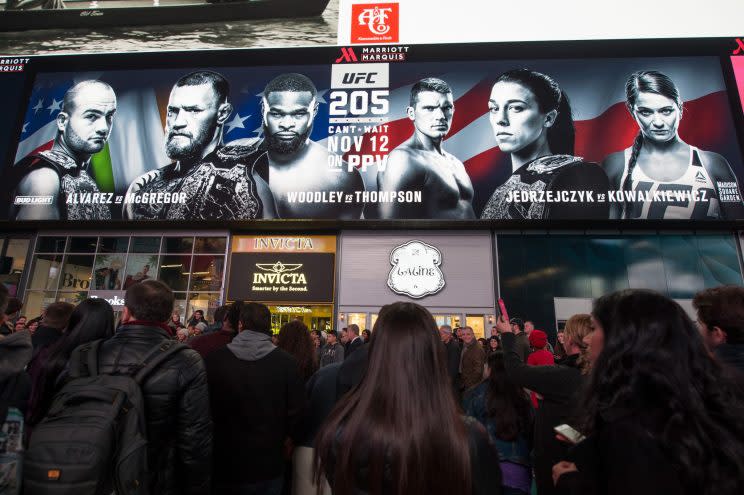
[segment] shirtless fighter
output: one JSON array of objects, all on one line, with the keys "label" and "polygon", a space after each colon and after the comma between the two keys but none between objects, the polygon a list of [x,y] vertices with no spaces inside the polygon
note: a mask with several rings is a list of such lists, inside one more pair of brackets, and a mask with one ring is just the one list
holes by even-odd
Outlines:
[{"label": "shirtless fighter", "polygon": [[[88,172],[91,156],[103,149],[109,137],[117,105],[115,93],[108,84],[93,79],[75,84],[64,96],[60,112],[56,116],[57,133],[51,150],[43,151],[26,157],[13,167],[23,175],[15,188],[15,197],[24,196],[46,197],[52,199],[43,203],[12,205],[9,218],[17,220],[111,220],[111,211],[93,178]],[[81,194],[91,193],[91,200],[84,203],[77,200]],[[68,204],[68,198],[75,199]]]},{"label": "shirtless fighter", "polygon": [[175,162],[140,176],[131,184],[127,193],[128,201],[125,205],[126,218],[133,219],[216,220],[240,220],[275,217],[274,202],[268,187],[262,179],[254,175],[254,165],[266,153],[259,149],[259,140],[242,140],[240,144],[223,145],[223,128],[233,109],[229,101],[229,83],[222,75],[211,71],[197,71],[183,77],[173,86],[168,102],[166,122],[166,154]]},{"label": "shirtless fighter", "polygon": [[415,83],[411,90],[410,101],[407,113],[415,128],[413,135],[389,154],[386,171],[378,173],[378,187],[380,191],[422,191],[423,202],[418,204],[392,203],[381,204],[379,208],[381,218],[396,219],[474,219],[475,215],[472,205],[473,186],[462,162],[443,149],[442,142],[450,129],[454,112],[452,91],[446,82],[435,78],[427,78]]},{"label": "shirtless fighter", "polygon": [[318,107],[316,87],[310,79],[301,74],[288,73],[279,76],[268,83],[263,92],[262,109],[265,144],[268,150],[268,183],[276,201],[277,210],[279,218],[314,219],[359,219],[364,205],[356,202],[348,203],[344,201],[302,203],[290,202],[290,192],[336,192],[343,198],[365,189],[360,173],[355,169],[347,173],[345,165],[341,171],[328,170],[329,153],[326,148],[309,139]]}]

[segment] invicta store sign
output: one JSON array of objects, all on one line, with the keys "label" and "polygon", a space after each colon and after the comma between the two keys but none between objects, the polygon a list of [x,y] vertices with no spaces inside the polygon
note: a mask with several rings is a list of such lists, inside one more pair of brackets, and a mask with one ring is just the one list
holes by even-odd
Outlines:
[{"label": "invicta store sign", "polygon": [[303,267],[302,263],[294,264],[286,264],[278,261],[272,264],[262,263],[256,263],[255,266],[259,271],[253,273],[253,285],[252,290],[258,292],[266,291],[275,292],[306,292],[308,291],[306,274],[300,271]]}]

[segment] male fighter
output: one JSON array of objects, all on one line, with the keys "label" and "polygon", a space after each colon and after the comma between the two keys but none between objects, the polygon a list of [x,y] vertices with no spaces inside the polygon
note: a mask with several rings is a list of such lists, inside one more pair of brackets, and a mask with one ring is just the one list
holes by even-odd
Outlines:
[{"label": "male fighter", "polygon": [[380,203],[379,210],[381,218],[432,219],[475,219],[472,201],[474,192],[472,184],[462,162],[443,149],[442,142],[450,129],[454,113],[453,94],[446,81],[434,78],[425,78],[413,85],[410,97],[410,105],[407,109],[408,118],[413,122],[415,130],[410,138],[389,153],[386,171],[378,173],[378,187],[380,191],[396,192],[401,191],[422,191],[422,203]]},{"label": "male fighter", "polygon": [[174,162],[161,168],[143,174],[130,185],[125,201],[125,216],[131,219],[226,220],[237,220],[275,217],[275,209],[271,193],[263,180],[253,174],[254,163],[264,154],[258,148],[259,140],[242,140],[241,144],[223,145],[223,128],[233,109],[229,101],[229,82],[220,74],[209,71],[197,71],[178,79],[170,94],[166,120],[166,153]]},{"label": "male fighter", "polygon": [[[346,196],[365,189],[360,173],[355,169],[347,173],[345,166],[340,172],[328,168],[329,153],[326,148],[309,139],[318,108],[317,91],[312,81],[302,74],[289,73],[278,76],[268,83],[263,92],[263,121],[265,145],[268,151],[268,183],[276,201],[279,218],[330,219],[347,219],[360,218],[364,206],[355,199],[351,202],[345,202]],[[290,192],[316,192],[337,193],[335,202],[290,202]]]},{"label": "male fighter", "polygon": [[108,84],[94,79],[77,83],[64,95],[61,108],[56,118],[57,132],[52,149],[25,157],[13,167],[23,176],[17,184],[13,196],[17,203],[24,195],[36,200],[44,198],[44,201],[13,204],[8,218],[18,220],[111,220],[111,211],[105,194],[101,194],[98,186],[88,171],[91,156],[103,149],[109,137],[117,104],[114,92]]}]

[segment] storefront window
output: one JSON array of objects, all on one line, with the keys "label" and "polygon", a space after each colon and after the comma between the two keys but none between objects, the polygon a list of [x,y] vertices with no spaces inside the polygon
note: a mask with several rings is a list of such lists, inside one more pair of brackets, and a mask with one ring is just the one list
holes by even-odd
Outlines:
[{"label": "storefront window", "polygon": [[[25,302],[24,313],[31,318],[38,316],[49,303],[60,300],[76,303],[89,297],[91,289],[97,297],[124,297],[123,291],[136,283],[150,279],[162,280],[174,290],[176,298],[174,311],[180,315],[183,321],[197,309],[202,309],[210,319],[222,299],[222,291],[227,241],[227,236],[202,237],[184,236],[177,237],[112,235],[106,236],[42,236],[37,241],[27,289],[24,295]],[[8,251],[8,256],[12,256],[14,271],[18,267],[20,277],[25,260],[25,251],[21,242]],[[201,252],[212,252],[208,255],[194,256],[193,252],[198,245]],[[218,254],[216,249],[223,246],[223,251]]]},{"label": "storefront window", "polygon": [[461,315],[457,314],[435,314],[434,317],[436,323],[438,327],[445,325],[449,325],[454,329],[461,326],[460,322],[461,320]]},{"label": "storefront window", "polygon": [[485,319],[483,315],[466,315],[466,325],[472,328],[476,338],[485,338]]},{"label": "storefront window", "polygon": [[185,255],[181,256],[165,256],[161,257],[161,264],[160,279],[175,291],[184,291],[187,289],[188,279],[190,273],[191,259],[190,255]]},{"label": "storefront window", "polygon": [[0,238],[0,253],[2,257],[0,259],[0,282],[6,286],[11,296],[16,296],[20,285],[30,242],[30,238]]},{"label": "storefront window", "polygon": [[123,288],[125,290],[137,283],[152,278],[157,278],[158,266],[158,259],[157,255],[131,255],[128,257]]},{"label": "storefront window", "polygon": [[190,289],[197,291],[220,291],[224,274],[224,256],[194,256],[193,261],[191,275]]},{"label": "storefront window", "polygon": [[282,326],[286,323],[293,320],[301,320],[307,326],[309,330],[332,331],[333,308],[329,305],[311,305],[307,306],[295,305],[274,305],[276,306],[268,306],[272,316],[272,333],[278,334]]},{"label": "storefront window", "polygon": [[58,285],[63,256],[60,254],[46,254],[39,255],[34,258],[33,272],[31,277],[30,288],[35,289],[39,289],[56,290]]},{"label": "storefront window", "polygon": [[353,324],[355,324],[359,327],[360,331],[367,328],[366,319],[368,313],[348,313],[346,326]]}]

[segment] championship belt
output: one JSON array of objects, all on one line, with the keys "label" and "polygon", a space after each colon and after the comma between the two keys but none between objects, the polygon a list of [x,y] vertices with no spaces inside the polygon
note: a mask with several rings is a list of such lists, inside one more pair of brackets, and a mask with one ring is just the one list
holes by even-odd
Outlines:
[{"label": "championship belt", "polygon": [[[609,182],[604,171],[596,164],[584,162],[582,158],[569,155],[553,155],[538,158],[522,166],[510,176],[508,180],[494,191],[482,213],[481,219],[576,219],[609,218],[609,203],[599,201],[599,194],[606,193],[609,188]],[[568,201],[548,201],[546,192],[568,191]]]}]

